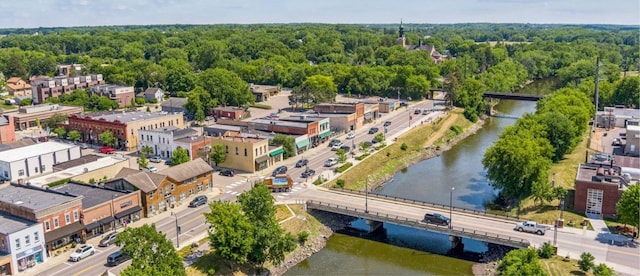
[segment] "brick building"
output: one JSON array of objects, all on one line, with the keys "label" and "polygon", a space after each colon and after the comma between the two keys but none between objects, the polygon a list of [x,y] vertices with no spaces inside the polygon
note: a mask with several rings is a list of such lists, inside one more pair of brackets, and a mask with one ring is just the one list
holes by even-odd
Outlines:
[{"label": "brick building", "polygon": [[616,213],[616,204],[620,199],[623,192],[629,185],[629,180],[624,178],[621,172],[621,167],[601,164],[585,163],[579,165],[575,183],[574,210],[585,214],[606,217],[614,217]]},{"label": "brick building", "polygon": [[90,93],[95,95],[104,96],[118,103],[120,108],[131,105],[135,98],[134,88],[131,86],[125,86],[106,84],[102,84],[90,87]]},{"label": "brick building", "polygon": [[148,130],[173,126],[179,128],[184,128],[184,120],[182,114],[159,112],[152,113],[137,111],[132,112],[118,111],[114,111],[85,115],[71,115],[69,118],[68,131],[73,130],[77,130],[81,132],[83,141],[94,144],[100,144],[99,139],[99,135],[107,130],[111,131],[117,140],[116,147],[130,151],[137,150],[139,130]]},{"label": "brick building", "polygon": [[37,120],[42,124],[46,120],[56,115],[64,115],[81,114],[83,111],[83,107],[54,104],[47,103],[38,105],[21,107],[17,113],[10,113],[14,120],[15,129],[19,130],[23,130],[34,127],[38,127]]},{"label": "brick building", "polygon": [[30,79],[33,101],[36,103],[42,103],[47,99],[52,97],[55,98],[59,98],[62,94],[70,92],[77,89],[83,89],[105,83],[102,74],[92,74],[90,75],[72,77],[64,76],[58,76],[53,78],[46,76],[35,76]]},{"label": "brick building", "polygon": [[209,114],[215,117],[216,118],[222,118],[235,120],[239,120],[244,116],[245,112],[246,111],[242,108],[236,107],[218,107],[210,109]]},{"label": "brick building", "polygon": [[11,143],[16,141],[16,137],[15,130],[14,121],[13,117],[9,116],[3,114],[3,111],[0,107],[0,144],[4,144]]},{"label": "brick building", "polygon": [[314,106],[314,111],[318,113],[321,116],[329,117],[331,126],[334,128],[334,131],[350,131],[355,130],[363,126],[366,120],[374,119],[376,114],[372,113],[371,107],[366,115],[365,103],[324,103],[322,104],[318,104]]}]

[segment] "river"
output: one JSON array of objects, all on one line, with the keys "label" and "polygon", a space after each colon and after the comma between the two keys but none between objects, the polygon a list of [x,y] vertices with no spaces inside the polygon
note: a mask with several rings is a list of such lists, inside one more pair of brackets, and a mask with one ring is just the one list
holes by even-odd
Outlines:
[{"label": "river", "polygon": [[[472,262],[440,255],[446,253],[449,245],[446,235],[438,234],[385,223],[387,237],[384,243],[340,234],[335,234],[329,239],[325,248],[288,271],[285,275],[471,275]],[[472,209],[484,210],[484,203],[492,200],[498,193],[488,184],[485,171],[481,162],[486,149],[498,139],[498,135],[508,126],[513,125],[517,119],[492,117],[487,120],[482,128],[447,151],[440,156],[422,161],[396,174],[393,179],[374,192],[377,193],[447,205],[452,195],[453,206]],[[522,101],[503,101],[494,108],[499,112],[517,117],[527,112],[535,112],[535,103]],[[519,92],[526,94],[546,94],[554,87],[555,82],[551,80],[535,81]],[[465,240],[465,251],[482,252],[486,250],[486,244],[477,241]],[[355,228],[366,228],[362,220],[352,223]],[[451,187],[455,188],[451,194]]]}]

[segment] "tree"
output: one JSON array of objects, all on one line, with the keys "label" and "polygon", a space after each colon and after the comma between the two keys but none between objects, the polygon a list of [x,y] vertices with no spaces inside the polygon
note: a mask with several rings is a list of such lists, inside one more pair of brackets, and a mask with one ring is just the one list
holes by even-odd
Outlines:
[{"label": "tree", "polygon": [[341,148],[337,150],[336,153],[338,157],[337,159],[338,163],[345,163],[347,159],[347,153],[345,149]]},{"label": "tree", "polygon": [[618,82],[615,88],[612,96],[614,104],[622,104],[628,107],[635,108],[640,108],[640,77],[636,76],[634,77],[627,77]]},{"label": "tree", "polygon": [[226,159],[226,151],[225,147],[221,144],[212,144],[211,148],[211,152],[209,154],[209,158],[214,161],[216,168],[218,164],[223,163]]},{"label": "tree", "polygon": [[380,143],[384,142],[385,138],[385,137],[384,133],[379,133],[375,135],[374,140],[379,143]]},{"label": "tree", "polygon": [[509,276],[532,275],[547,275],[539,261],[537,253],[534,249],[530,248],[521,249],[513,250],[507,253],[503,259],[498,267],[499,275]]},{"label": "tree", "polygon": [[186,149],[181,148],[183,147],[178,146],[175,151],[173,151],[171,159],[171,166],[175,166],[184,163],[188,162],[191,160]]},{"label": "tree", "polygon": [[27,106],[32,105],[32,99],[28,98],[21,100],[19,105],[22,106]]},{"label": "tree", "polygon": [[249,85],[244,81],[234,72],[221,68],[216,68],[214,69],[208,69],[198,75],[198,85],[208,92],[211,97],[218,100],[218,102],[224,105],[240,106],[253,103],[255,99],[249,89]]},{"label": "tree", "polygon": [[59,138],[65,138],[67,133],[65,128],[61,127],[56,127],[53,131],[57,136]]},{"label": "tree", "polygon": [[628,189],[624,191],[620,199],[616,205],[617,216],[619,217],[619,222],[626,224],[632,225],[636,227],[637,230],[640,225],[640,185],[629,185]]},{"label": "tree", "polygon": [[291,157],[296,155],[295,146],[295,140],[293,137],[286,135],[280,134],[276,134],[272,140],[270,141],[275,145],[279,145],[283,146],[284,151],[283,156],[284,159],[287,159]]},{"label": "tree", "polygon": [[555,254],[555,249],[553,245],[549,242],[545,242],[538,251],[539,258],[548,259],[554,256]]},{"label": "tree", "polygon": [[300,103],[304,106],[310,103],[315,104],[325,102],[334,102],[337,94],[337,87],[333,80],[333,78],[329,76],[319,75],[314,75],[306,78],[302,84],[293,88],[292,95]]},{"label": "tree", "polygon": [[593,272],[594,276],[611,276],[615,275],[615,274],[614,270],[603,263],[602,263],[597,266],[593,267]]},{"label": "tree", "polygon": [[138,159],[137,162],[140,168],[143,169],[148,167],[148,160],[145,153],[142,153]]},{"label": "tree", "polygon": [[581,270],[586,273],[590,271],[594,266],[594,262],[595,258],[591,253],[587,252],[583,252],[580,257],[580,259],[578,262],[578,264]]},{"label": "tree", "polygon": [[49,129],[54,129],[58,127],[58,124],[64,122],[68,120],[68,116],[65,114],[54,114],[53,116],[49,118],[44,120],[43,125],[46,129],[47,126]]},{"label": "tree", "polygon": [[6,69],[3,73],[7,74],[7,78],[15,76],[17,77],[21,77],[23,79],[27,79],[28,77],[28,73],[25,65],[21,57],[14,53],[10,57],[6,64]]},{"label": "tree", "polygon": [[369,144],[365,141],[364,141],[359,144],[360,151],[365,152],[369,149]]},{"label": "tree", "polygon": [[71,141],[78,141],[82,138],[82,134],[77,130],[71,130],[67,135],[67,139]]},{"label": "tree", "polygon": [[145,155],[152,155],[153,153],[154,152],[152,147],[150,146],[143,146],[141,149],[141,153]]},{"label": "tree", "polygon": [[122,275],[186,275],[182,260],[176,251],[171,241],[166,239],[166,235],[158,232],[154,225],[146,224],[140,227],[129,227],[117,235],[115,243],[119,246],[122,253],[132,258],[131,265],[126,268],[122,271]]},{"label": "tree", "polygon": [[209,205],[211,212],[204,214],[205,218],[212,226],[215,230],[209,232],[210,247],[215,248],[215,254],[227,261],[228,265],[232,270],[234,264],[241,264],[247,261],[247,257],[252,250],[252,245],[254,241],[253,222],[243,213],[240,205],[236,203],[216,201]]},{"label": "tree", "polygon": [[108,146],[115,147],[117,140],[114,136],[112,132],[108,130],[106,130],[99,135],[99,139],[103,144]]}]

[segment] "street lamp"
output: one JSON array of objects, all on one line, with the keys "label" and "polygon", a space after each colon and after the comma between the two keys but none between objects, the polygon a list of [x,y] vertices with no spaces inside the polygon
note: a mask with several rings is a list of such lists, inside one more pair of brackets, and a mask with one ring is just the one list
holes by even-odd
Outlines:
[{"label": "street lamp", "polygon": [[114,217],[114,228],[113,226],[114,232],[117,228],[117,224],[115,220],[114,202],[114,198],[118,196],[117,194],[112,194],[111,199],[111,216]]},{"label": "street lamp", "polygon": [[367,174],[365,184],[365,213],[369,213],[368,208],[368,181],[369,177]]},{"label": "street lamp", "polygon": [[449,223],[449,229],[452,229],[452,199],[453,192],[455,189],[455,187],[451,187],[450,192],[450,215],[449,220],[450,218]]},{"label": "street lamp", "polygon": [[179,240],[179,235],[181,231],[179,230],[181,230],[178,224],[178,218],[176,213],[172,212],[171,215],[175,217],[176,231],[176,237],[177,249],[181,248],[180,247]]}]

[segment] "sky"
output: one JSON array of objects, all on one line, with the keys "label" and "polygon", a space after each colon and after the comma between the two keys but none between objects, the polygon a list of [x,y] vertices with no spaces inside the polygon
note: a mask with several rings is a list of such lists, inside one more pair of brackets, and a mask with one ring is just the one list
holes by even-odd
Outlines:
[{"label": "sky", "polygon": [[634,0],[245,0],[0,0],[0,8],[3,12],[0,18],[0,28],[20,28],[125,25],[194,24],[208,24],[295,23],[336,23],[347,24],[396,23],[401,20],[406,23],[427,23],[432,24],[489,22],[487,23],[596,24],[640,25],[640,0]]}]

